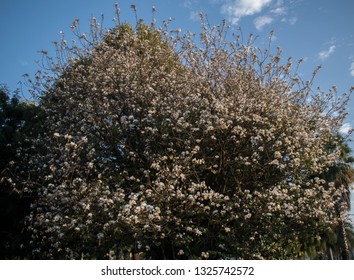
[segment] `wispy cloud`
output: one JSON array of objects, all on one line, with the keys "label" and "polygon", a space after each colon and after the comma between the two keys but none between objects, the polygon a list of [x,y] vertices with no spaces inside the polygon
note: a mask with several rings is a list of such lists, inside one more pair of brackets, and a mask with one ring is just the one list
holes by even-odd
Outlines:
[{"label": "wispy cloud", "polygon": [[284,0],[208,0],[214,3],[221,3],[221,13],[226,16],[230,23],[234,25],[238,24],[241,19],[248,16],[257,16],[253,21],[256,29],[260,31],[264,26],[281,19],[281,22],[287,23],[293,26],[298,20],[296,16],[288,17],[291,7],[291,2],[287,2],[286,6]]},{"label": "wispy cloud", "polygon": [[287,9],[283,6],[278,6],[271,10],[271,14],[272,13],[276,15],[285,15],[287,13]]},{"label": "wispy cloud", "polygon": [[257,17],[254,21],[254,26],[255,24],[256,29],[260,31],[264,26],[269,24],[273,22],[273,18],[269,16],[259,16],[261,17]]},{"label": "wispy cloud", "polygon": [[229,17],[230,20],[232,24],[236,25],[242,17],[253,15],[259,13],[266,7],[271,4],[272,0],[227,0],[225,4],[222,5],[221,9],[222,13]]},{"label": "wispy cloud", "polygon": [[198,21],[200,18],[200,12],[194,11],[190,11],[190,15],[189,16],[190,20],[194,21]]},{"label": "wispy cloud", "polygon": [[296,17],[292,17],[289,19],[289,23],[292,25],[293,25],[297,22],[298,18]]},{"label": "wispy cloud", "polygon": [[339,131],[340,133],[345,134],[349,134],[352,129],[352,127],[350,123],[344,123],[341,127]]},{"label": "wispy cloud", "polygon": [[199,19],[200,11],[195,10],[198,9],[199,5],[199,0],[184,0],[183,5],[183,7],[189,10],[189,16],[190,20],[194,21],[198,21]]},{"label": "wispy cloud", "polygon": [[327,59],[334,51],[335,51],[336,47],[334,44],[330,46],[329,49],[322,51],[318,54],[320,59],[323,60]]},{"label": "wispy cloud", "polygon": [[354,76],[354,61],[353,61],[350,66],[349,71],[350,69],[350,74],[353,78]]},{"label": "wispy cloud", "polygon": [[184,0],[183,5],[185,8],[189,9],[193,9],[196,4],[198,4],[198,1],[194,0]]}]

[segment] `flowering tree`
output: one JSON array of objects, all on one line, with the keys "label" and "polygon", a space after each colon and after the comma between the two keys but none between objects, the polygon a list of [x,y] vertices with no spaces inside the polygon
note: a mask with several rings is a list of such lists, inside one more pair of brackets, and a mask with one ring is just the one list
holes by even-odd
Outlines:
[{"label": "flowering tree", "polygon": [[[115,28],[105,31],[95,18],[91,23],[91,34],[78,34],[79,42],[70,45],[64,38],[57,44],[57,60],[48,58],[49,71],[40,73],[32,83],[38,94],[40,105],[47,115],[44,132],[32,141],[31,147],[21,151],[21,159],[14,164],[12,180],[17,187],[36,194],[37,198],[28,217],[28,227],[32,235],[33,258],[124,258],[126,253],[145,258],[225,258],[274,259],[300,257],[307,243],[312,242],[336,222],[335,203],[342,193],[334,184],[316,176],[332,166],[338,156],[336,151],[323,148],[336,140],[332,137],[338,130],[344,118],[347,95],[339,96],[334,90],[327,93],[312,91],[312,79],[304,83],[292,68],[292,59],[282,62],[280,49],[275,55],[257,48],[249,41],[245,43],[237,36],[230,43],[226,38],[227,29],[225,22],[213,28],[202,19],[202,33],[199,41],[191,34],[181,35],[179,31],[169,30],[167,23],[161,28],[138,23],[136,28],[118,22]],[[78,33],[78,21],[74,21],[72,29]]]}]

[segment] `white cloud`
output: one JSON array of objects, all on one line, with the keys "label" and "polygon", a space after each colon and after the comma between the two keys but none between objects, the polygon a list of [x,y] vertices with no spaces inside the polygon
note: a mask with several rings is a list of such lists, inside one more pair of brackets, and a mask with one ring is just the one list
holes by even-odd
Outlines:
[{"label": "white cloud", "polygon": [[277,6],[282,6],[284,4],[284,0],[277,0],[276,4],[274,5]]},{"label": "white cloud", "polygon": [[288,24],[293,25],[297,22],[298,18],[294,16],[294,17],[289,18],[283,17],[281,20],[281,22],[286,23],[290,23]]},{"label": "white cloud", "polygon": [[326,59],[335,51],[336,47],[335,45],[331,45],[328,50],[322,51],[319,53],[319,57],[321,60],[325,60]]},{"label": "white cloud", "polygon": [[282,7],[277,7],[271,10],[272,13],[276,15],[285,15],[287,13],[287,9],[286,8],[281,6]]},{"label": "white cloud", "polygon": [[190,0],[185,0],[183,4],[184,7],[188,9],[192,9],[197,3],[196,1]]},{"label": "white cloud", "polygon": [[190,17],[189,15],[190,20],[194,21],[198,21],[200,18],[200,12],[192,11],[190,11]]},{"label": "white cloud", "polygon": [[230,19],[232,24],[237,24],[240,19],[245,16],[248,16],[253,15],[260,12],[272,2],[272,0],[227,0],[227,2],[226,3],[222,5],[221,10],[223,14],[227,15]]},{"label": "white cloud", "polygon": [[354,76],[354,60],[351,64],[350,69],[349,67],[350,73],[350,74],[353,78]]},{"label": "white cloud", "polygon": [[344,123],[341,127],[339,131],[340,133],[345,134],[349,134],[349,133],[352,129],[352,127],[350,123]]},{"label": "white cloud", "polygon": [[183,7],[189,10],[189,19],[192,21],[198,21],[200,17],[200,12],[196,10],[199,6],[199,0],[184,0],[183,5]]},{"label": "white cloud", "polygon": [[264,26],[269,24],[273,22],[273,18],[268,16],[259,16],[261,17],[257,17],[254,21],[255,26],[257,30],[261,30]]},{"label": "white cloud", "polygon": [[297,17],[293,17],[289,19],[289,23],[292,25],[294,25],[297,21],[298,20]]}]

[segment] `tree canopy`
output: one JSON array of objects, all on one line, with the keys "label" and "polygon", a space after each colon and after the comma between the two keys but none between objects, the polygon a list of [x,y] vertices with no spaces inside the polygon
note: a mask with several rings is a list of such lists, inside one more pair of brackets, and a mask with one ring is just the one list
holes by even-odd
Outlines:
[{"label": "tree canopy", "polygon": [[[167,24],[161,28],[139,22],[136,27],[123,23],[105,32],[94,18],[90,35],[79,34],[79,43],[70,47],[63,37],[58,44],[58,60],[49,59],[50,72],[39,74],[33,84],[45,115],[42,132],[22,151],[13,166],[12,184],[37,197],[27,218],[31,238],[32,258],[77,259],[123,258],[127,252],[143,258],[190,259],[198,258],[277,259],[302,257],[307,245],[320,240],[322,235],[338,222],[337,204],[344,190],[320,176],[335,164],[340,155],[339,150],[326,148],[330,143],[335,146],[339,140],[335,137],[345,117],[348,95],[339,95],[333,89],[327,93],[312,90],[313,77],[308,81],[302,81],[290,58],[284,61],[280,50],[274,54],[253,45],[251,40],[245,42],[237,35],[228,41],[226,22],[214,27],[203,20],[200,40],[194,35],[169,29]],[[77,32],[78,20],[71,27]]]},{"label": "tree canopy", "polygon": [[30,143],[29,138],[34,137],[40,127],[41,119],[40,108],[32,103],[21,100],[17,92],[11,93],[5,85],[0,85],[0,177],[7,175],[7,180],[0,180],[0,220],[1,224],[0,237],[0,259],[12,259],[21,258],[26,254],[21,248],[21,244],[28,242],[29,235],[23,229],[23,224],[25,216],[29,214],[29,206],[32,201],[30,197],[23,195],[21,190],[17,189],[12,183],[10,170],[17,156],[20,157],[22,149],[26,149]]}]

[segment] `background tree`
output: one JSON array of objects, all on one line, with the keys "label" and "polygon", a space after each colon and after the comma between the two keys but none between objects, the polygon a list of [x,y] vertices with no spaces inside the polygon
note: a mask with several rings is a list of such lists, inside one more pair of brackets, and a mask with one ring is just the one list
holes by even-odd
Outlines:
[{"label": "background tree", "polygon": [[[115,28],[105,31],[94,18],[91,23],[92,34],[77,34],[83,47],[68,45],[63,37],[58,46],[58,60],[48,59],[50,73],[39,73],[33,85],[46,116],[43,132],[20,154],[25,164],[18,163],[14,168],[17,172],[12,178],[13,182],[38,196],[28,217],[33,258],[121,258],[130,252],[145,258],[223,258],[274,259],[299,257],[303,251],[303,244],[309,239],[316,240],[337,221],[336,204],[342,196],[342,190],[318,176],[335,164],[339,152],[325,149],[326,145],[339,142],[333,136],[339,129],[345,116],[348,95],[339,96],[333,91],[325,93],[312,91],[313,76],[308,82],[302,82],[292,67],[291,58],[283,62],[280,49],[275,55],[254,47],[251,39],[245,43],[237,36],[230,42],[226,39],[227,29],[225,22],[213,28],[203,19],[200,42],[191,34],[181,35],[178,30],[169,30],[167,23],[161,28],[139,22],[135,28],[118,22]],[[74,33],[78,31],[76,20],[72,26]]]},{"label": "background tree", "polygon": [[337,144],[340,154],[339,160],[329,172],[334,176],[334,181],[336,188],[341,188],[345,189],[341,191],[342,195],[340,200],[335,204],[337,215],[339,219],[338,232],[338,236],[340,236],[341,244],[340,248],[341,254],[341,259],[349,259],[353,243],[349,244],[349,239],[347,235],[347,230],[351,229],[347,226],[346,228],[346,222],[348,225],[348,218],[347,214],[350,210],[350,189],[351,185],[354,181],[354,171],[352,165],[354,163],[354,159],[351,155],[351,150],[347,144],[341,139],[339,146]]},{"label": "background tree", "polygon": [[[34,104],[23,101],[18,97],[17,93],[11,94],[3,84],[0,88],[0,174],[5,175],[9,175],[7,167],[13,165],[16,158],[16,154],[20,155],[21,151],[27,148],[30,142],[29,138],[33,137],[38,129],[40,121],[40,109]],[[0,259],[5,259],[24,258],[26,255],[24,248],[20,245],[28,242],[29,236],[24,233],[24,223],[25,216],[29,214],[29,205],[32,200],[31,198],[23,194],[17,189],[16,185],[11,185],[12,181],[2,180],[0,183],[0,222],[1,226],[0,235]]]},{"label": "background tree", "polygon": [[322,177],[329,182],[333,182],[335,187],[342,196],[335,203],[336,214],[338,223],[331,228],[323,239],[325,246],[322,246],[322,250],[319,250],[319,256],[323,255],[330,259],[350,259],[350,252],[353,248],[354,245],[353,240],[353,229],[350,218],[348,214],[351,209],[350,191],[351,185],[354,181],[354,172],[353,167],[354,159],[351,155],[351,150],[346,141],[339,133],[336,137],[338,142],[330,144],[326,147],[333,151],[337,151],[339,155],[334,165],[330,167],[327,171],[322,174]]}]

